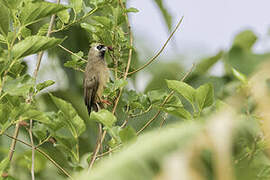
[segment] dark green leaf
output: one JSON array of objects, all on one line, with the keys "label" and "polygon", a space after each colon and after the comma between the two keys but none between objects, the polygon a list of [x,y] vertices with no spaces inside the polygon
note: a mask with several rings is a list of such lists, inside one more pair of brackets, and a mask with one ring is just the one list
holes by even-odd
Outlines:
[{"label": "dark green leaf", "polygon": [[25,38],[29,36],[31,36],[31,30],[25,27],[23,27],[21,31],[21,34],[23,38]]},{"label": "dark green leaf", "polygon": [[14,45],[13,50],[12,48],[12,53],[15,58],[20,58],[33,54],[37,53],[37,52],[45,50],[53,47],[59,44],[63,41],[62,39],[52,38],[41,36],[30,36]]},{"label": "dark green leaf", "polygon": [[37,84],[36,88],[38,92],[39,91],[43,90],[43,89],[48,87],[54,84],[55,82],[52,80],[48,80],[46,81],[45,81],[41,83]]},{"label": "dark green leaf", "polygon": [[109,111],[104,109],[101,110],[97,112],[91,112],[90,119],[94,120],[101,123],[107,127],[109,128],[113,128],[112,127],[117,120],[115,116]]},{"label": "dark green leaf", "polygon": [[24,25],[28,25],[38,21],[43,18],[51,15],[61,11],[65,9],[67,9],[68,8],[64,6],[59,4],[46,2],[42,2],[38,1],[40,2],[35,2],[33,3],[29,2],[25,4],[25,5],[22,9],[22,11],[19,18],[20,18],[22,24]]},{"label": "dark green leaf", "polygon": [[50,120],[47,115],[43,112],[36,110],[31,109],[22,114],[22,116],[26,119],[30,119],[28,120],[32,119],[45,124],[49,124],[50,122]]},{"label": "dark green leaf", "polygon": [[0,13],[0,33],[5,36],[7,36],[9,28],[9,20],[10,22],[9,15],[9,11],[7,7],[2,4],[1,3],[0,1],[0,10],[1,8]]},{"label": "dark green leaf", "polygon": [[212,105],[214,101],[214,93],[213,86],[210,84],[206,84],[201,86],[197,89],[196,90],[196,101],[199,108],[201,110],[206,107],[208,107]]}]

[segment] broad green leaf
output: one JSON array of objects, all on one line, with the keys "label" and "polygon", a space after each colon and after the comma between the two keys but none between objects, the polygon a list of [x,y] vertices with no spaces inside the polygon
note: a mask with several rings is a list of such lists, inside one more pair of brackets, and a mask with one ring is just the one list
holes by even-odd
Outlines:
[{"label": "broad green leaf", "polygon": [[28,25],[34,23],[47,16],[49,16],[56,13],[61,11],[65,9],[67,9],[68,8],[64,6],[59,4],[46,2],[42,2],[38,1],[40,2],[30,2],[26,3],[24,7],[22,9],[21,13],[19,17],[23,25]]},{"label": "broad green leaf", "polygon": [[76,56],[83,57],[83,52],[81,51],[77,52],[79,53],[74,53],[78,56],[72,55],[71,56],[72,60],[65,62],[64,65],[66,67],[73,68],[73,69],[81,71],[84,70],[87,62],[82,60]]},{"label": "broad green leaf", "polygon": [[245,75],[238,71],[234,68],[232,68],[232,72],[235,78],[236,78],[240,81],[245,84],[247,84],[247,77]]},{"label": "broad green leaf", "polygon": [[76,111],[71,104],[65,101],[50,94],[51,97],[58,109],[62,111],[63,119],[69,128],[69,129],[74,137],[77,138],[79,137],[82,132],[84,132],[86,127],[85,126],[84,122],[79,116]]},{"label": "broad green leaf", "polygon": [[58,12],[57,15],[60,19],[63,24],[67,24],[69,22],[70,16],[69,11],[68,10],[65,10]]},{"label": "broad green leaf", "polygon": [[39,36],[43,36],[47,34],[49,26],[49,23],[45,23],[47,24],[44,24],[40,27],[38,32],[37,35]]},{"label": "broad green leaf", "polygon": [[38,92],[39,91],[40,91],[56,83],[52,80],[48,80],[46,81],[45,81],[41,83],[37,84],[36,88]]},{"label": "broad green leaf", "polygon": [[48,130],[47,126],[41,123],[36,122],[33,127],[32,131],[35,136],[40,142],[45,139],[47,138],[48,134]]},{"label": "broad green leaf", "polygon": [[109,128],[112,128],[114,124],[117,120],[115,116],[109,111],[104,109],[101,110],[97,112],[91,112],[90,119],[92,119],[103,124],[104,125]]},{"label": "broad green leaf", "polygon": [[12,53],[15,58],[21,58],[29,55],[34,54],[41,51],[54,47],[59,44],[63,41],[62,39],[52,38],[41,36],[30,36],[25,39],[21,41],[14,45],[13,50],[12,48]]},{"label": "broad green leaf", "polygon": [[247,50],[251,50],[251,49],[257,40],[257,36],[250,30],[245,30],[247,31],[243,31],[236,36],[234,40],[233,46],[240,46],[242,48]]},{"label": "broad green leaf", "polygon": [[160,10],[162,14],[168,28],[170,31],[172,28],[172,17],[166,7],[164,6],[163,1],[164,0],[154,0],[155,4],[156,3]]},{"label": "broad green leaf", "polygon": [[111,28],[112,26],[112,21],[108,18],[104,16],[93,16],[92,19],[108,28]]},{"label": "broad green leaf", "polygon": [[130,126],[128,126],[124,128],[119,131],[119,135],[121,139],[122,142],[125,143],[126,143],[137,138],[136,131]]},{"label": "broad green leaf", "polygon": [[75,12],[75,14],[77,14],[81,12],[83,3],[83,0],[70,0],[70,3]]},{"label": "broad green leaf", "polygon": [[10,22],[9,15],[9,11],[7,7],[2,4],[1,3],[0,1],[0,10],[1,8],[0,13],[0,33],[5,36],[7,36],[9,28],[9,20]]},{"label": "broad green leaf", "polygon": [[174,80],[166,80],[168,87],[169,88],[175,91],[180,94],[186,99],[193,105],[194,105],[195,100],[195,96],[196,90],[194,88],[187,84],[183,82]]},{"label": "broad green leaf", "polygon": [[128,13],[131,12],[135,13],[139,12],[139,10],[133,7],[126,9],[127,14]]},{"label": "broad green leaf", "polygon": [[214,101],[214,93],[213,86],[210,84],[206,84],[201,86],[197,89],[196,90],[196,101],[199,108],[201,110],[206,107],[208,107],[212,105]]},{"label": "broad green leaf", "polygon": [[3,89],[4,91],[5,92],[13,96],[17,96],[26,95],[28,92],[29,94],[30,87],[31,89],[34,85],[34,81],[32,77],[28,75],[24,75],[20,77],[19,77],[16,79],[11,79],[9,78],[4,85]]}]

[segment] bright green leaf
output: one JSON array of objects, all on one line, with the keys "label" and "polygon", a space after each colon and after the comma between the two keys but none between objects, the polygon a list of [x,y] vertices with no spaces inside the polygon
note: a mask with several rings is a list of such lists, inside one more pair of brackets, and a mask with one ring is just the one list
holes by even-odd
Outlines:
[{"label": "bright green leaf", "polygon": [[90,119],[92,119],[103,124],[104,125],[109,128],[113,128],[112,127],[117,120],[115,116],[109,111],[104,109],[101,110],[97,112],[91,112]]},{"label": "bright green leaf", "polygon": [[111,28],[112,26],[112,21],[108,18],[104,16],[93,16],[92,19],[101,24],[107,27],[107,28]]},{"label": "bright green leaf", "polygon": [[185,108],[181,107],[175,108],[177,107],[168,107],[166,108],[162,108],[162,110],[168,113],[179,117],[184,118],[188,120],[192,119],[192,116]]},{"label": "bright green leaf", "polygon": [[0,166],[0,174],[2,174],[8,167],[10,162],[9,157],[6,157],[1,161]]},{"label": "bright green leaf", "polygon": [[70,0],[71,5],[73,8],[75,12],[75,14],[77,14],[81,12],[83,3],[83,0]]},{"label": "bright green leaf", "polygon": [[239,46],[244,49],[249,50],[251,49],[257,40],[257,36],[250,30],[245,30],[247,31],[243,31],[240,33],[235,37],[233,45],[235,46]]},{"label": "bright green leaf", "polygon": [[32,119],[45,124],[49,124],[50,122],[50,120],[47,115],[43,112],[36,110],[30,109],[32,110],[29,110],[22,114],[23,117],[29,119],[29,120]]},{"label": "bright green leaf", "polygon": [[206,84],[201,86],[197,89],[196,90],[196,101],[199,108],[201,110],[206,107],[208,107],[212,105],[214,101],[214,90],[212,85],[210,84]]},{"label": "bright green leaf", "polygon": [[59,12],[58,11],[57,15],[60,19],[63,24],[67,24],[68,23],[70,18],[70,14],[69,14],[68,10],[64,10]]},{"label": "bright green leaf", "polygon": [[65,9],[67,9],[68,8],[64,6],[59,4],[46,2],[32,2],[34,3],[29,2],[25,4],[25,5],[22,9],[22,11],[19,17],[23,25],[28,25],[38,21],[43,18],[51,15],[61,11]]},{"label": "bright green leaf", "polygon": [[21,31],[21,34],[23,38],[25,38],[29,36],[31,36],[31,30],[25,27],[23,27]]},{"label": "bright green leaf", "polygon": [[55,82],[52,80],[48,80],[46,81],[45,81],[41,83],[37,84],[36,88],[38,92],[39,91],[43,90],[43,89],[48,87],[54,84]]},{"label": "bright green leaf", "polygon": [[30,36],[25,39],[21,41],[14,45],[13,50],[12,48],[12,53],[15,58],[20,58],[33,54],[37,53],[37,52],[45,50],[53,47],[59,44],[63,41],[62,39],[52,38],[41,36]]},{"label": "bright green leaf", "polygon": [[193,105],[194,105],[195,100],[195,96],[196,90],[194,88],[187,84],[183,82],[174,80],[166,80],[168,87],[169,88],[179,93],[180,94],[186,99]]},{"label": "bright green leaf", "polygon": [[9,11],[7,7],[0,3],[0,10],[1,8],[0,13],[0,33],[5,36],[7,36],[7,35],[9,28],[9,20],[10,22],[9,15]]},{"label": "bright green leaf", "polygon": [[133,7],[126,9],[127,14],[128,13],[131,12],[135,13],[139,12],[139,10]]}]

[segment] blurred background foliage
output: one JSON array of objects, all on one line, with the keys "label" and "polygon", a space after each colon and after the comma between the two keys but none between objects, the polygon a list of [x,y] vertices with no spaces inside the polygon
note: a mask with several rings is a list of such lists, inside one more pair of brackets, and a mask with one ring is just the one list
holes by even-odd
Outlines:
[{"label": "blurred background foliage", "polygon": [[[61,9],[55,10],[56,15],[55,26],[52,36],[61,39],[61,45],[73,53],[72,55],[61,47],[55,46],[47,50],[43,58],[37,81],[54,80],[55,84],[44,90],[35,97],[35,105],[39,111],[44,112],[52,124],[34,123],[33,132],[37,144],[45,140],[40,147],[65,169],[72,173],[77,173],[73,177],[77,179],[143,179],[256,179],[265,180],[270,178],[270,169],[269,154],[267,146],[268,137],[264,137],[262,126],[266,126],[257,110],[266,111],[259,106],[248,79],[261,70],[260,65],[267,62],[270,58],[270,52],[261,54],[254,53],[253,48],[255,43],[260,40],[252,30],[245,30],[236,35],[230,49],[224,49],[211,56],[198,59],[194,68],[184,66],[184,62],[190,61],[180,54],[170,59],[159,57],[149,66],[137,73],[129,76],[127,82],[123,77],[127,63],[129,49],[133,49],[130,72],[142,66],[146,61],[135,47],[129,44],[128,25],[124,13],[138,13],[136,8],[121,8],[120,1],[102,0],[72,0],[60,2],[67,5]],[[110,157],[111,153],[99,158],[90,176],[84,171],[87,167],[96,143],[99,128],[94,120],[103,121],[97,115],[89,120],[83,100],[82,80],[88,52],[91,43],[96,41],[101,42],[114,48],[114,52],[106,55],[107,63],[111,69],[112,75],[111,81],[104,93],[106,98],[113,102],[117,96],[120,89],[124,89],[115,113],[116,122],[102,122],[110,135],[106,137],[102,148],[103,152],[114,150],[117,154]],[[26,57],[22,60],[17,62],[19,66],[14,66],[7,72],[11,81],[19,77],[24,79],[16,82],[9,81],[12,86],[1,94],[1,134],[9,114],[5,113],[5,102],[11,100],[13,104],[22,99],[21,94],[17,100],[11,93],[12,88],[18,88],[18,82],[31,82],[26,74],[32,72],[35,66],[35,56]],[[23,144],[17,143],[13,162],[9,165],[8,178],[4,177],[6,165],[4,160],[0,165],[3,179],[30,179],[31,157],[31,149]],[[35,167],[36,179],[66,179],[65,175],[39,153],[35,153]],[[49,16],[29,25],[21,30],[21,39],[33,35],[46,35],[49,24]],[[173,17],[165,6],[162,0],[153,0],[161,14],[169,32],[173,30]],[[14,9],[19,6],[24,9],[31,0],[17,1],[0,0],[0,4],[3,9],[7,8]],[[4,136],[0,136],[0,158],[5,160],[12,140]],[[76,128],[70,132],[66,129],[59,132],[62,120],[67,121],[72,118],[76,118],[84,123],[74,124],[70,122],[70,126]],[[0,51],[1,81],[4,77],[4,66],[7,46],[1,42]],[[137,137],[142,127],[160,110],[159,116]],[[222,64],[224,74],[217,76],[212,73],[216,64]],[[29,142],[27,129],[21,128],[18,138]],[[176,92],[163,108],[162,104],[172,89]],[[187,74],[185,81],[188,85],[165,80],[179,80]],[[268,74],[255,80],[269,83]],[[15,126],[11,126],[5,131],[9,134],[13,133]],[[3,32],[0,41],[4,42],[3,38],[6,33],[2,26]],[[26,107],[19,106],[18,111],[26,111]],[[197,100],[188,99],[193,94]],[[124,122],[128,125],[124,128],[120,128]],[[113,107],[107,106],[108,111],[112,111]],[[22,14],[22,21],[28,22]],[[164,120],[163,128],[158,128]],[[152,57],[152,53],[143,56]],[[144,54],[148,47],[144,47]],[[19,93],[14,91],[15,97]],[[122,0],[125,6],[127,1]],[[206,98],[200,101],[200,97]],[[265,99],[269,98],[267,93]]]}]

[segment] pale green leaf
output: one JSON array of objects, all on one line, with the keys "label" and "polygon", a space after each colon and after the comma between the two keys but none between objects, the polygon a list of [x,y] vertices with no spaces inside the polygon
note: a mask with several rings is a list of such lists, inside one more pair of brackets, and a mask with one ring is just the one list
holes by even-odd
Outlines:
[{"label": "pale green leaf", "polygon": [[45,81],[41,83],[37,84],[36,88],[38,92],[39,91],[43,90],[43,89],[48,87],[54,84],[55,82],[52,80],[48,80],[46,81]]},{"label": "pale green leaf", "polygon": [[70,18],[70,14],[69,14],[68,10],[64,10],[59,12],[58,11],[57,15],[60,19],[62,23],[67,24],[68,23]]},{"label": "pale green leaf", "polygon": [[75,14],[77,14],[81,12],[83,3],[83,0],[70,0],[71,5],[73,8],[75,12]]},{"label": "pale green leaf", "polygon": [[122,142],[125,143],[129,142],[137,138],[136,131],[130,126],[126,126],[128,127],[123,128],[119,131],[119,135],[121,139]]},{"label": "pale green leaf", "polygon": [[232,72],[235,78],[236,78],[240,81],[245,84],[247,84],[248,80],[247,82],[247,77],[245,75],[238,71],[234,68],[232,68]]},{"label": "pale green leaf", "polygon": [[9,15],[9,11],[7,7],[0,3],[0,10],[1,8],[0,13],[0,33],[5,36],[7,36],[7,35],[9,28],[9,20],[10,22]]}]

